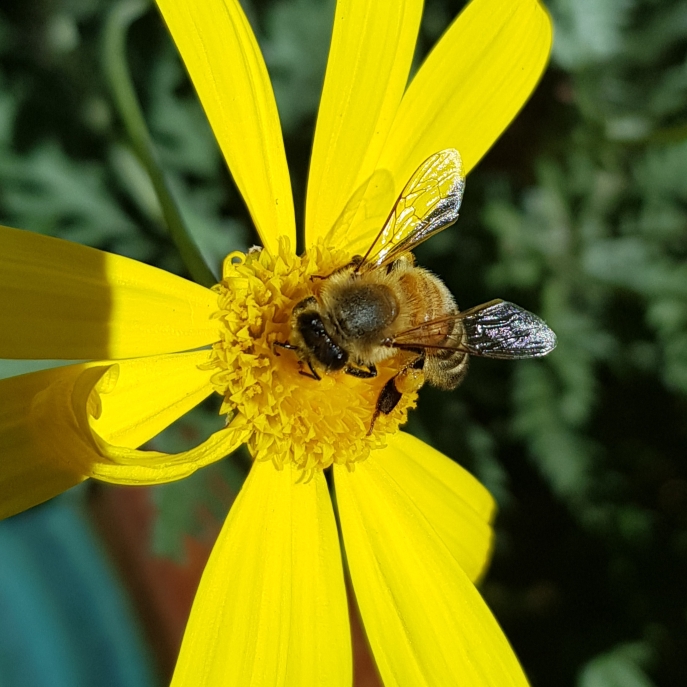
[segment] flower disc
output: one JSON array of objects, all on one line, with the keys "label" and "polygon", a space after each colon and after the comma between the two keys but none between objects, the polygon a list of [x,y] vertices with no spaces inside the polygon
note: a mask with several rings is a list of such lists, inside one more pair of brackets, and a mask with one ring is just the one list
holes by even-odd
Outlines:
[{"label": "flower disc", "polygon": [[279,467],[289,460],[307,475],[336,463],[350,466],[367,458],[371,450],[385,445],[384,436],[406,421],[408,409],[415,406],[416,394],[404,394],[397,407],[388,415],[381,414],[369,432],[380,393],[385,383],[399,371],[402,361],[398,355],[378,365],[378,376],[372,379],[359,379],[344,373],[322,373],[320,381],[311,377],[296,352],[275,347],[275,342],[288,342],[291,335],[291,314],[295,304],[316,293],[322,278],[350,262],[351,256],[316,245],[301,257],[292,254],[287,240],[281,239],[277,256],[264,249],[230,254],[225,261],[222,282],[215,287],[219,297],[218,317],[223,324],[221,340],[214,347],[211,365],[217,370],[212,379],[216,389],[224,398],[222,412],[231,414],[231,423],[249,424],[252,432],[248,445],[255,460],[272,460]]}]

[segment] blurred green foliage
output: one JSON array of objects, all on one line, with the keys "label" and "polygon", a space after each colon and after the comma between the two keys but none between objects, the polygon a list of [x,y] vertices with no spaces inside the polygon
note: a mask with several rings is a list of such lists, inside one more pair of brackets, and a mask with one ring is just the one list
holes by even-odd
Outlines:
[{"label": "blurred green foliage", "polygon": [[[419,260],[442,276],[464,307],[502,296],[541,314],[559,335],[559,349],[544,361],[511,363],[476,360],[465,384],[452,395],[426,388],[409,429],[474,471],[494,493],[501,506],[494,566],[482,588],[536,685],[591,687],[680,687],[687,677],[687,474],[685,463],[687,362],[687,0],[549,0],[556,25],[556,43],[550,67],[533,99],[470,177],[459,225],[420,248]],[[4,223],[66,238],[130,256],[184,275],[184,269],[166,233],[150,182],[128,143],[101,70],[102,28],[113,2],[103,0],[7,0],[0,11],[0,220]],[[195,237],[214,270],[225,253],[258,242],[183,69],[156,11],[152,9],[131,27],[128,56],[139,95],[164,171]],[[297,206],[302,212],[309,155],[333,12],[333,0],[255,0],[244,3],[266,56],[281,113]],[[210,467],[192,480],[159,489],[156,548],[180,556],[182,534],[200,532],[203,513],[221,518],[245,471],[245,459]],[[176,424],[156,444],[178,450],[217,427],[216,406],[210,402]],[[419,61],[464,3],[450,0],[428,0],[417,55]]]}]

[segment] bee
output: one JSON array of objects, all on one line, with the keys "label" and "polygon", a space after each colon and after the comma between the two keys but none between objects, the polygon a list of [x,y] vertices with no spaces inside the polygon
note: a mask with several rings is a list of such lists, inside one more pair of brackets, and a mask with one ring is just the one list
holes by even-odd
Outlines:
[{"label": "bee", "polygon": [[321,375],[341,372],[360,378],[374,378],[377,374],[377,364],[400,355],[399,370],[381,389],[370,425],[371,433],[378,415],[391,413],[405,393],[417,391],[425,383],[446,390],[455,389],[466,375],[470,355],[506,359],[534,358],[545,355],[556,347],[556,335],[540,318],[515,304],[496,299],[461,312],[451,292],[437,276],[416,264],[411,251],[427,239],[451,225],[457,220],[465,185],[460,154],[454,149],[446,149],[431,156],[417,169],[404,188],[384,224],[365,254],[354,256],[350,262],[326,276],[314,277],[319,282],[311,294],[293,308],[290,321],[291,331],[288,342],[275,342],[276,346],[295,351],[302,367],[301,373],[320,381]]}]

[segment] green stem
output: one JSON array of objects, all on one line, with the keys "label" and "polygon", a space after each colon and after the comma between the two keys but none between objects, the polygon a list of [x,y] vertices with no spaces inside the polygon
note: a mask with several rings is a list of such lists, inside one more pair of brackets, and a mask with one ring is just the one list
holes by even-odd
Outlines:
[{"label": "green stem", "polygon": [[204,286],[210,287],[217,282],[187,228],[157,160],[154,147],[130,76],[126,55],[126,42],[127,32],[131,24],[150,8],[150,4],[144,0],[124,0],[113,7],[108,15],[105,27],[103,53],[105,74],[110,86],[115,103],[131,141],[134,150],[149,175],[161,207],[163,215],[173,241],[193,279]]}]

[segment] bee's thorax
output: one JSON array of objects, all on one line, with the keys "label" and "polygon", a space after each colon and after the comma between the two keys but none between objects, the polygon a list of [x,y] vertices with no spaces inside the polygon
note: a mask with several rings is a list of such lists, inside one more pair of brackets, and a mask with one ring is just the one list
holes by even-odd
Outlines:
[{"label": "bee's thorax", "polygon": [[346,339],[371,339],[375,341],[379,341],[383,332],[394,322],[398,313],[398,302],[390,288],[383,284],[370,284],[353,282],[348,289],[341,289],[333,301],[330,316],[340,335]]}]

